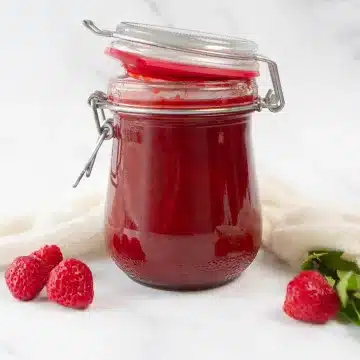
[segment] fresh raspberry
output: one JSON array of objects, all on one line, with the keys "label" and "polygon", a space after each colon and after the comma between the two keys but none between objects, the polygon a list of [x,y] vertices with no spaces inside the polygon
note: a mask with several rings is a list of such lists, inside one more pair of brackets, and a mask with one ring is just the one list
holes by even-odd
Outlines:
[{"label": "fresh raspberry", "polygon": [[94,295],[92,272],[86,264],[76,259],[70,258],[71,259],[64,260],[51,271],[47,286],[48,299],[63,306],[78,309],[85,309],[92,303]]},{"label": "fresh raspberry", "polygon": [[5,281],[13,297],[19,300],[26,301],[34,299],[41,291],[44,288],[47,270],[41,261],[30,256],[20,256],[15,259],[6,270],[5,275]]},{"label": "fresh raspberry", "polygon": [[43,262],[46,267],[47,267],[48,273],[63,260],[63,256],[61,251],[60,248],[56,245],[46,245],[44,246],[38,250],[29,255],[38,259]]},{"label": "fresh raspberry", "polygon": [[311,323],[322,324],[335,317],[340,309],[340,301],[334,289],[329,284],[325,278],[318,271],[303,271],[288,283],[286,297],[283,307],[284,312],[289,316],[297,320]]}]

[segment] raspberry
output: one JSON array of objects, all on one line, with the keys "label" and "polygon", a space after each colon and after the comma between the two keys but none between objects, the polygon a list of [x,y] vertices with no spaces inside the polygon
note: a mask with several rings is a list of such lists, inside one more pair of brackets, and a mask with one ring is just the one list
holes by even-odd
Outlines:
[{"label": "raspberry", "polygon": [[287,288],[286,298],[283,307],[284,312],[289,316],[297,320],[312,323],[323,324],[335,317],[340,309],[340,302],[336,291],[331,287],[327,281],[319,272],[310,270],[312,271],[303,271],[297,275],[294,279],[290,281]]},{"label": "raspberry", "polygon": [[44,287],[46,282],[46,276],[47,270],[41,261],[30,256],[20,256],[15,259],[6,270],[5,277],[6,284],[14,298],[24,301],[28,301],[33,299],[38,296],[38,295]]},{"label": "raspberry", "polygon": [[85,309],[92,303],[94,295],[92,272],[87,265],[80,261],[72,258],[60,262],[51,272],[47,286],[48,299],[63,306],[78,309]]},{"label": "raspberry", "polygon": [[63,260],[63,256],[61,251],[59,247],[56,245],[46,245],[44,246],[38,250],[29,255],[38,259],[43,262],[46,267],[47,267],[48,273]]}]

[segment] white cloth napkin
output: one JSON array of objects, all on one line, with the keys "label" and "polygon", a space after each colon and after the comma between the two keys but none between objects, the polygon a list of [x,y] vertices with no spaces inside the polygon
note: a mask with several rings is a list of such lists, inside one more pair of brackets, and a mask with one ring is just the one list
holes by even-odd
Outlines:
[{"label": "white cloth napkin", "polygon": [[[360,257],[360,217],[353,213],[331,208],[331,206],[321,206],[310,200],[305,199],[279,181],[270,177],[260,176],[259,181],[260,196],[263,216],[263,246],[293,267],[298,268],[308,251],[317,248],[328,248],[342,250],[355,258]],[[0,266],[6,266],[17,256],[26,254],[46,244],[56,244],[61,247],[66,257],[78,257],[103,256],[105,252],[103,237],[104,204],[105,192],[92,190],[87,192],[75,191],[76,197],[64,198],[63,203],[41,208],[41,212],[29,214],[16,214],[0,218]]]},{"label": "white cloth napkin", "polygon": [[349,209],[337,204],[321,204],[312,199],[306,199],[300,196],[294,190],[290,189],[280,182],[268,177],[261,177],[260,182],[260,188],[263,219],[263,246],[294,268],[298,269],[310,250],[323,249],[328,249],[344,251],[348,256],[359,263],[360,257],[360,214],[360,209]]},{"label": "white cloth napkin", "polygon": [[104,255],[105,251],[103,236],[104,202],[104,192],[94,190],[85,192],[79,191],[75,197],[64,197],[63,201],[41,206],[41,211],[29,213],[11,215],[0,217],[0,267],[3,267],[10,263],[14,258],[20,255],[25,255],[46,244],[55,244],[60,246],[65,257],[85,257],[100,256]]}]

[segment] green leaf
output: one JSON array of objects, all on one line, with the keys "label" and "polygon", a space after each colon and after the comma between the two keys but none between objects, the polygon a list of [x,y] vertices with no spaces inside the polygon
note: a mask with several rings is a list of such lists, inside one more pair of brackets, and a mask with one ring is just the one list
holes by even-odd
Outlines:
[{"label": "green leaf", "polygon": [[329,258],[340,259],[341,259],[345,252],[341,251],[325,249],[320,249],[318,250],[309,252],[309,256],[314,256],[318,257],[321,256],[321,257],[325,256]]},{"label": "green leaf", "polygon": [[346,308],[348,304],[349,297],[348,296],[348,288],[349,280],[353,274],[353,273],[354,272],[350,271],[346,273],[344,273],[338,272],[338,276],[340,274],[341,276],[339,281],[336,285],[337,292],[341,302],[342,306],[342,307]]},{"label": "green leaf", "polygon": [[[355,273],[354,273],[349,277],[347,287],[347,291],[355,291],[360,290],[360,275]],[[348,273],[347,271],[339,270],[338,269],[337,274],[340,280],[344,277],[346,277]]]},{"label": "green leaf", "polygon": [[331,287],[334,287],[336,283],[336,280],[329,276],[325,276],[326,279]]},{"label": "green leaf", "polygon": [[314,249],[310,251],[309,252],[310,255],[318,253],[323,253],[327,254],[329,253],[336,254],[340,254],[340,256],[343,255],[344,252],[343,251],[327,249],[323,248],[316,248],[318,249]]},{"label": "green leaf", "polygon": [[357,303],[356,305],[355,299],[351,299],[350,302],[357,316],[357,319],[360,323],[360,313],[357,308]]},{"label": "green leaf", "polygon": [[318,268],[318,264],[320,263],[320,258],[328,254],[327,252],[321,252],[323,253],[317,252],[310,252],[309,255],[303,263],[301,268],[303,269],[301,270],[313,270]]},{"label": "green leaf", "polygon": [[322,261],[328,268],[340,270],[345,271],[352,271],[360,274],[360,270],[357,264],[354,262],[341,258],[341,256],[328,254],[322,257]]},{"label": "green leaf", "polygon": [[360,326],[360,322],[357,317],[356,313],[354,311],[352,306],[350,306],[350,307],[343,310],[338,314],[338,319],[343,322],[348,323],[350,322],[355,324],[358,326]]},{"label": "green leaf", "polygon": [[352,322],[351,318],[348,316],[344,310],[340,311],[337,315],[337,317],[336,317],[339,322],[347,324]]},{"label": "green leaf", "polygon": [[352,323],[352,322],[351,318],[348,317],[346,313],[342,312],[339,312],[337,315],[336,320],[344,324],[348,324]]},{"label": "green leaf", "polygon": [[360,275],[360,269],[356,262],[343,258],[345,252],[341,251],[317,250],[309,251],[309,255],[302,265],[302,270],[315,270],[319,271],[322,275],[333,278],[335,281],[339,280],[337,270],[346,271],[346,272],[351,271]]},{"label": "green leaf", "polygon": [[356,292],[352,294],[352,296],[358,299],[360,299],[360,292]]},{"label": "green leaf", "polygon": [[308,259],[317,258],[319,258],[323,256],[328,254],[330,252],[328,251],[312,251],[314,252],[309,252],[309,254]]},{"label": "green leaf", "polygon": [[355,300],[357,299],[350,299],[347,306],[341,310],[342,311],[338,314],[338,318],[343,321],[349,321],[353,323],[358,326],[360,326],[360,320],[359,305],[358,301]]}]

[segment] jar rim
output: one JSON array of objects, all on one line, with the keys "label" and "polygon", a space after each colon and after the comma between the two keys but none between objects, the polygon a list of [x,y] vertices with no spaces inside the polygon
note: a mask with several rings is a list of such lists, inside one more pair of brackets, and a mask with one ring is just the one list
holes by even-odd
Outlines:
[{"label": "jar rim", "polygon": [[109,80],[112,81],[121,82],[122,86],[126,87],[127,89],[132,88],[137,89],[145,87],[155,87],[167,89],[196,89],[203,88],[206,90],[212,90],[220,88],[233,88],[241,84],[246,83],[252,83],[256,80],[250,79],[242,79],[210,80],[188,81],[178,81],[168,80],[153,78],[147,78],[139,76],[136,77],[130,76],[126,75],[119,75],[112,78]]},{"label": "jar rim", "polygon": [[145,108],[163,108],[174,109],[178,108],[229,107],[245,105],[257,102],[258,90],[255,79],[237,80],[213,81],[185,82],[186,81],[169,81],[156,79],[152,79],[145,81],[127,76],[117,76],[109,80],[107,95],[109,101],[114,104],[123,105],[128,105]]}]

